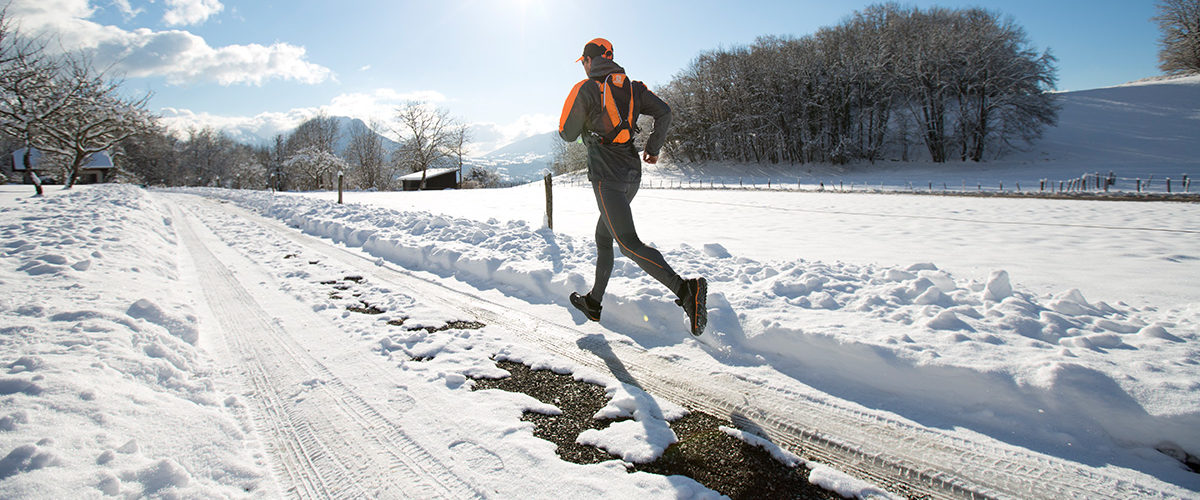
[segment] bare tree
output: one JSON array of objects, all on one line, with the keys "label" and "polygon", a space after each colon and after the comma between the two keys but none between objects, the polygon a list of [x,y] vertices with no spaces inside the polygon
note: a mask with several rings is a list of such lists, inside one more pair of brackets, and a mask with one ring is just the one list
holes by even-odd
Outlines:
[{"label": "bare tree", "polygon": [[126,170],[144,183],[158,185],[179,185],[182,181],[178,156],[175,149],[179,141],[159,125],[152,129],[140,132],[120,142],[119,147],[123,154],[123,163]]},{"label": "bare tree", "polygon": [[353,128],[345,154],[346,160],[353,173],[352,182],[361,188],[383,190],[389,188],[391,183],[391,170],[388,166],[382,138],[377,132],[380,128],[379,123],[373,122],[368,126]]},{"label": "bare tree", "polygon": [[586,168],[586,146],[580,142],[573,142],[569,143],[562,141],[554,141],[555,147],[552,163],[552,172],[556,175],[560,175],[582,170]]},{"label": "bare tree", "polygon": [[467,152],[467,148],[470,142],[470,134],[467,127],[461,124],[457,124],[451,128],[448,148],[451,157],[456,163],[459,173],[458,172],[459,179],[463,179],[463,159]]},{"label": "bare tree", "polygon": [[25,151],[22,160],[25,172],[31,176],[37,195],[43,195],[42,183],[32,166],[33,141],[47,122],[67,104],[65,97],[76,89],[60,89],[56,78],[61,66],[59,62],[45,55],[44,44],[39,40],[24,39],[12,28],[5,11],[0,9],[0,130],[18,139]]},{"label": "bare tree", "polygon": [[1200,72],[1200,0],[1160,0],[1157,5],[1159,14],[1152,18],[1158,25],[1161,31],[1159,57],[1160,69],[1169,74]]},{"label": "bare tree", "polygon": [[233,161],[234,142],[228,136],[210,127],[206,127],[198,130],[190,130],[188,139],[182,143],[177,155],[182,168],[178,182],[183,185],[194,186],[220,186],[231,178],[229,168]]},{"label": "bare tree", "polygon": [[461,165],[462,150],[468,139],[465,130],[465,126],[450,116],[446,110],[434,107],[427,102],[410,101],[396,109],[396,117],[400,127],[396,132],[403,140],[403,145],[400,151],[400,160],[409,172],[422,172],[421,189],[425,188],[427,172],[429,168],[442,164],[448,164],[457,158]]},{"label": "bare tree", "polygon": [[58,94],[51,98],[52,102],[66,102],[63,106],[43,123],[33,141],[40,150],[66,158],[65,189],[70,189],[76,180],[81,167],[93,154],[108,150],[117,143],[139,132],[151,129],[155,122],[145,107],[151,95],[131,99],[120,95],[121,82],[110,80],[93,68],[89,60],[81,57],[67,57],[65,70],[58,79]]},{"label": "bare tree", "polygon": [[1055,59],[1047,52],[1033,51],[1022,28],[983,9],[907,8],[893,3],[871,6],[834,26],[802,38],[763,37],[750,46],[704,52],[659,92],[674,109],[673,133],[663,149],[674,158],[689,161],[721,160],[747,162],[828,162],[836,164],[892,158],[909,159],[909,142],[922,143],[931,161],[944,162],[954,157],[979,161],[990,148],[1035,140],[1058,116],[1051,91],[1055,80]]},{"label": "bare tree", "polygon": [[289,153],[294,153],[302,149],[310,148],[333,153],[335,149],[340,131],[336,120],[321,114],[302,122],[297,128],[287,139],[287,148]]}]

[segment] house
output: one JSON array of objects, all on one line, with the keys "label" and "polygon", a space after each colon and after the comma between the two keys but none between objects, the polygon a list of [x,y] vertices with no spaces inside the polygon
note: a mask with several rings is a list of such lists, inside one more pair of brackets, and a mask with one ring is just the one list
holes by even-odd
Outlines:
[{"label": "house", "polygon": [[[460,169],[456,168],[430,168],[425,171],[426,181],[425,190],[455,189],[459,187],[460,180]],[[419,171],[400,177],[401,184],[404,191],[412,191],[419,190],[423,173]]]},{"label": "house", "polygon": [[[116,170],[111,157],[105,150],[91,155],[80,169],[75,184],[88,184],[109,182],[115,174]],[[43,155],[39,150],[32,148],[30,158],[31,169],[36,172],[43,184],[53,184],[62,183],[63,179],[56,178],[61,172],[58,166],[42,165]],[[24,162],[25,148],[20,148],[12,153],[12,169],[15,174],[21,174],[24,184],[33,184],[32,178],[25,169]]]}]

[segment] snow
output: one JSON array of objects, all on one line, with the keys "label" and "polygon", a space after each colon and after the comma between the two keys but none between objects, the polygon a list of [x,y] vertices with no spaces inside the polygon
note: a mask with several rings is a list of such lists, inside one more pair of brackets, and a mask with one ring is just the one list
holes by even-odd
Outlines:
[{"label": "snow", "polygon": [[[457,310],[372,281],[357,282],[333,259],[310,259],[267,227],[270,220],[437,283],[501,301],[531,315],[570,316],[576,325],[591,326],[565,302],[569,292],[587,290],[594,267],[595,206],[590,188],[558,182],[555,189],[554,231],[544,226],[542,184],[500,190],[346,194],[347,205],[332,204],[335,193],[292,194],[208,189],[162,192],[117,185],[81,186],[35,198],[26,185],[0,188],[0,497],[282,497],[270,439],[254,425],[259,402],[238,374],[243,361],[221,345],[223,319],[196,285],[203,281],[184,241],[192,228],[256,300],[292,312],[274,322],[326,368],[295,373],[287,395],[298,408],[339,384],[361,388],[361,398],[388,402],[385,417],[481,496],[716,497],[715,493],[687,478],[627,473],[621,461],[651,461],[677,438],[667,424],[687,410],[656,395],[553,355],[500,327],[434,329],[463,318]],[[626,259],[618,258],[595,336],[640,347],[657,357],[762,384],[799,383],[886,419],[905,420],[968,438],[981,436],[1139,481],[1171,496],[1195,496],[1200,479],[1159,449],[1200,454],[1200,289],[1192,277],[1200,275],[1200,206],[1192,203],[970,198],[801,191],[645,189],[632,204],[640,233],[684,276],[703,275],[709,279],[709,331],[693,340],[671,295]],[[519,417],[526,410],[554,415],[559,409],[526,396],[494,390],[471,392],[472,377],[505,377],[492,358],[520,362],[604,385],[609,403],[597,416],[632,418],[579,437],[621,458],[589,467],[565,463]],[[811,481],[850,497],[885,497],[883,490],[812,461]],[[858,184],[905,185],[907,175],[881,169],[847,174]],[[666,165],[648,172],[647,184],[687,182],[694,166]],[[1173,171],[1196,166],[1178,141],[1159,155]],[[988,174],[1009,179],[1030,174],[1030,163],[987,164]],[[372,317],[345,309],[361,301],[385,311]],[[1125,164],[1134,175],[1149,174],[1158,163]],[[1086,159],[1065,158],[1063,168],[1075,176]],[[1167,106],[1154,112],[1177,116],[1194,108]],[[769,449],[771,444],[745,432],[739,437]],[[1138,133],[1169,140],[1162,128]],[[381,329],[385,321],[403,322],[404,328]],[[358,297],[317,283],[349,287]],[[801,460],[775,448],[783,462]]]}]

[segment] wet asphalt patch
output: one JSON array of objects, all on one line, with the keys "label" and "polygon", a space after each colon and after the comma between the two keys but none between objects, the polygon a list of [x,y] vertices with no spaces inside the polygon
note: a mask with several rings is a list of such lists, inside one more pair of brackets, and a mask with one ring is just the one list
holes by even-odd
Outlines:
[{"label": "wet asphalt patch", "polygon": [[[808,483],[808,469],[803,466],[790,467],[778,461],[765,449],[747,443],[720,430],[720,426],[734,427],[732,423],[692,410],[688,415],[669,424],[680,441],[668,447],[659,459],[645,464],[625,464],[630,472],[639,471],[664,475],[681,475],[689,477],[709,488],[735,499],[840,499],[840,495]],[[473,390],[494,389],[527,394],[542,402],[556,406],[563,413],[553,416],[527,411],[521,418],[534,424],[534,436],[557,444],[557,454],[564,460],[579,464],[594,464],[618,458],[596,447],[576,443],[579,433],[589,429],[602,429],[619,420],[596,420],[593,416],[607,404],[606,390],[598,385],[574,380],[572,376],[556,374],[547,370],[534,370],[523,364],[499,360],[496,365],[510,372],[511,376],[500,379],[474,379]]]}]

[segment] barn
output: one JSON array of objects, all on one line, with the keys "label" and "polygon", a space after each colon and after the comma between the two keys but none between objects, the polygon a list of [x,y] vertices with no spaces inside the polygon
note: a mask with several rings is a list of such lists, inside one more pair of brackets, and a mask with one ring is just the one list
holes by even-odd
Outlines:
[{"label": "barn", "polygon": [[[425,190],[457,189],[461,180],[460,177],[460,169],[456,168],[432,168],[425,171],[426,179],[426,183]],[[415,191],[420,189],[421,181],[423,173],[419,171],[400,177],[401,184],[404,191]]]},{"label": "barn", "polygon": [[[116,170],[111,157],[107,152],[103,151],[91,155],[79,171],[78,178],[75,184],[91,184],[109,182],[115,174]],[[30,156],[30,168],[44,184],[57,184],[62,183],[64,179],[59,179],[60,171],[58,166],[43,165],[43,155],[38,149],[32,149]],[[26,171],[24,163],[25,148],[20,148],[12,153],[12,171],[21,176],[25,184],[33,184],[31,173]]]}]

